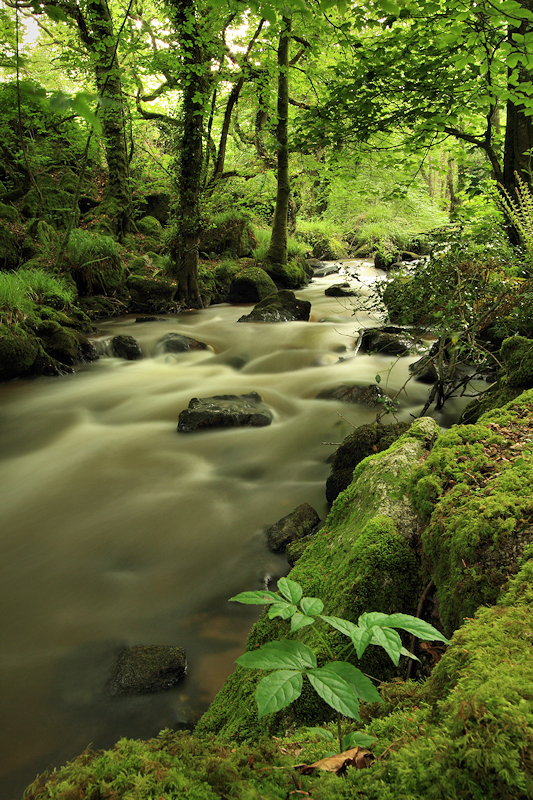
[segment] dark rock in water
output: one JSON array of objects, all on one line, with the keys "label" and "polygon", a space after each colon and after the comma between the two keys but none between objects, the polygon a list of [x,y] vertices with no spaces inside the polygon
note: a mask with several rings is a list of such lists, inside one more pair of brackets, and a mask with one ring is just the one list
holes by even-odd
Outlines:
[{"label": "dark rock in water", "polygon": [[317,262],[316,265],[311,263],[311,261],[315,261],[317,260],[309,260],[307,263],[313,267],[313,275],[316,277],[324,277],[328,275],[338,273],[340,266],[339,264],[333,265],[327,265],[322,262],[318,261]]},{"label": "dark rock in water", "polygon": [[146,646],[138,645],[127,649],[120,654],[113,668],[111,677],[107,685],[107,693],[113,697],[158,692],[171,688],[187,674],[187,665],[185,649],[179,647],[165,646]]},{"label": "dark rock in water", "polygon": [[288,544],[307,536],[313,533],[320,521],[320,519],[315,509],[311,507],[308,503],[303,503],[292,512],[281,519],[269,528],[266,532],[267,543],[270,549],[276,552],[283,552]]},{"label": "dark rock in water", "polygon": [[182,432],[193,432],[199,430],[223,427],[241,427],[245,426],[260,427],[270,425],[273,417],[272,412],[263,404],[262,399],[256,392],[242,395],[225,395],[191,399],[188,408],[180,413],[177,431]]},{"label": "dark rock in water", "polygon": [[298,300],[292,291],[285,289],[270,295],[265,298],[256,305],[250,314],[241,317],[237,322],[266,322],[271,323],[287,321],[308,321],[311,309],[311,303],[307,301]]},{"label": "dark rock in water", "polygon": [[413,376],[415,380],[423,383],[432,384],[439,379],[434,363],[434,354],[430,352],[429,354],[425,354],[417,361],[409,365],[409,371]]},{"label": "dark rock in water", "polygon": [[368,456],[385,450],[410,427],[410,423],[398,423],[386,425],[368,424],[360,426],[342,442],[335,452],[332,461],[332,471],[326,483],[326,497],[329,503],[333,502],[340,492],[344,490],[352,481],[354,469],[358,463]]},{"label": "dark rock in water", "polygon": [[137,360],[142,358],[143,356],[141,349],[134,337],[126,335],[117,335],[111,339],[111,345],[113,352],[117,357],[129,360]]},{"label": "dark rock in water", "polygon": [[204,350],[208,349],[207,344],[181,334],[170,332],[157,342],[157,348],[160,353],[171,353],[186,352],[194,350]]},{"label": "dark rock in water", "polygon": [[402,328],[391,326],[386,326],[381,328],[369,329],[363,331],[361,335],[361,343],[360,348],[363,352],[397,356],[409,356],[416,348],[416,341]]},{"label": "dark rock in water", "polygon": [[387,396],[380,387],[376,385],[362,386],[354,386],[340,385],[340,386],[320,392],[316,397],[316,399],[338,400],[347,403],[359,403],[374,407],[381,405],[382,399]]},{"label": "dark rock in water", "polygon": [[345,283],[334,284],[325,289],[325,295],[332,297],[350,297],[359,296],[359,292],[351,287],[348,282],[343,282]]}]

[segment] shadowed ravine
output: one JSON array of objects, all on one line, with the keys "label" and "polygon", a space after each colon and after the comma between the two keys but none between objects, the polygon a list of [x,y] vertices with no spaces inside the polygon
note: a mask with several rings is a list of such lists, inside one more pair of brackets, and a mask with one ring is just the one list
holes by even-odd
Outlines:
[{"label": "shadowed ravine", "polygon": [[[312,302],[312,321],[270,325],[234,324],[249,307],[217,306],[140,325],[131,317],[99,324],[101,348],[117,332],[136,337],[146,357],[134,363],[104,357],[66,377],[0,385],[1,482],[2,594],[2,800],[20,797],[25,786],[48,766],[58,766],[91,744],[106,748],[121,736],[148,738],[162,729],[197,719],[231,671],[258,611],[226,602],[228,596],[288,573],[286,558],[268,552],[263,530],[303,502],[310,502],[324,519],[327,457],[353,426],[374,420],[375,409],[315,399],[318,392],[345,383],[370,384],[379,372],[385,388],[391,357],[359,355],[352,359],[357,328],[377,324],[361,314],[354,317],[348,301],[324,297],[324,288],[339,279],[329,275],[296,294]],[[114,657],[125,644],[178,644],[187,650],[190,676],[173,690],[152,697],[108,699],[104,687]],[[275,413],[271,427],[177,434],[177,418],[192,397],[258,392]],[[206,342],[211,350],[173,355],[157,355],[156,341],[172,330]],[[428,387],[410,383],[408,403],[397,416],[406,421],[423,406]],[[386,389],[391,394],[404,383],[411,357],[397,362]],[[377,273],[363,266],[361,275],[370,281]]]}]

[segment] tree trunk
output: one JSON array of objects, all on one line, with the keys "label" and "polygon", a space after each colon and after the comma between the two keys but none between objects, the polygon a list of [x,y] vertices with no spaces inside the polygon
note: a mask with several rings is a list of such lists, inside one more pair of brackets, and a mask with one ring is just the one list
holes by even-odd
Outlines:
[{"label": "tree trunk", "polygon": [[291,26],[291,19],[283,16],[278,49],[278,70],[279,68],[277,110],[278,120],[276,132],[277,146],[277,189],[276,202],[270,244],[266,258],[268,262],[283,266],[287,265],[287,226],[290,191],[289,168],[288,139],[289,81],[288,75],[289,65],[289,50]]},{"label": "tree trunk", "polygon": [[170,253],[172,260],[171,274],[178,282],[177,300],[187,307],[202,308],[203,304],[199,294],[198,279],[200,224],[200,203],[203,173],[203,134],[204,102],[208,86],[208,79],[204,48],[201,43],[194,0],[172,0],[171,5],[175,12],[174,19],[177,29],[184,70],[183,103],[183,132],[180,145],[178,166],[179,178],[179,202],[176,214],[177,232],[171,244]]}]

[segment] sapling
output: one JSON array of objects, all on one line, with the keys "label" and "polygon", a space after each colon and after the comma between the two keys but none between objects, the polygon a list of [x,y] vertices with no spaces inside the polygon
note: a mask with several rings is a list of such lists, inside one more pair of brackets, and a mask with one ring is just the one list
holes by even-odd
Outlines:
[{"label": "sapling", "polygon": [[[312,649],[300,641],[283,639],[266,643],[255,650],[246,652],[237,659],[238,665],[270,671],[259,682],[255,693],[259,718],[288,706],[300,696],[305,676],[319,696],[330,706],[337,711],[340,749],[356,745],[367,746],[372,737],[356,732],[342,738],[340,728],[340,714],[360,721],[359,702],[382,702],[380,695],[371,680],[350,662],[342,660],[333,653],[318,624],[321,620],[349,638],[350,642],[340,656],[353,647],[360,660],[369,644],[382,646],[396,666],[401,655],[419,660],[404,648],[396,628],[406,631],[422,640],[449,643],[447,639],[431,625],[413,616],[400,613],[390,615],[378,612],[363,613],[356,624],[338,617],[323,615],[324,604],[319,598],[303,596],[303,591],[298,582],[282,577],[278,582],[279,593],[265,590],[243,592],[229,599],[242,603],[271,605],[267,615],[271,619],[278,617],[291,621],[291,633],[313,624],[315,632],[331,661],[318,668],[316,656]],[[331,738],[327,732],[323,732],[326,738]]]}]

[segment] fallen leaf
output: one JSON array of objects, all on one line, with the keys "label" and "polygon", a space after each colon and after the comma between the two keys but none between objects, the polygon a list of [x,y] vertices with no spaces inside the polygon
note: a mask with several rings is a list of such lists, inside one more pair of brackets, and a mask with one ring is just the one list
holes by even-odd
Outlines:
[{"label": "fallen leaf", "polygon": [[301,774],[310,774],[316,769],[322,770],[340,775],[344,774],[348,767],[354,767],[358,769],[369,767],[374,759],[373,754],[368,750],[358,746],[345,751],[339,754],[322,759],[310,765],[297,765],[293,768],[299,770]]}]

